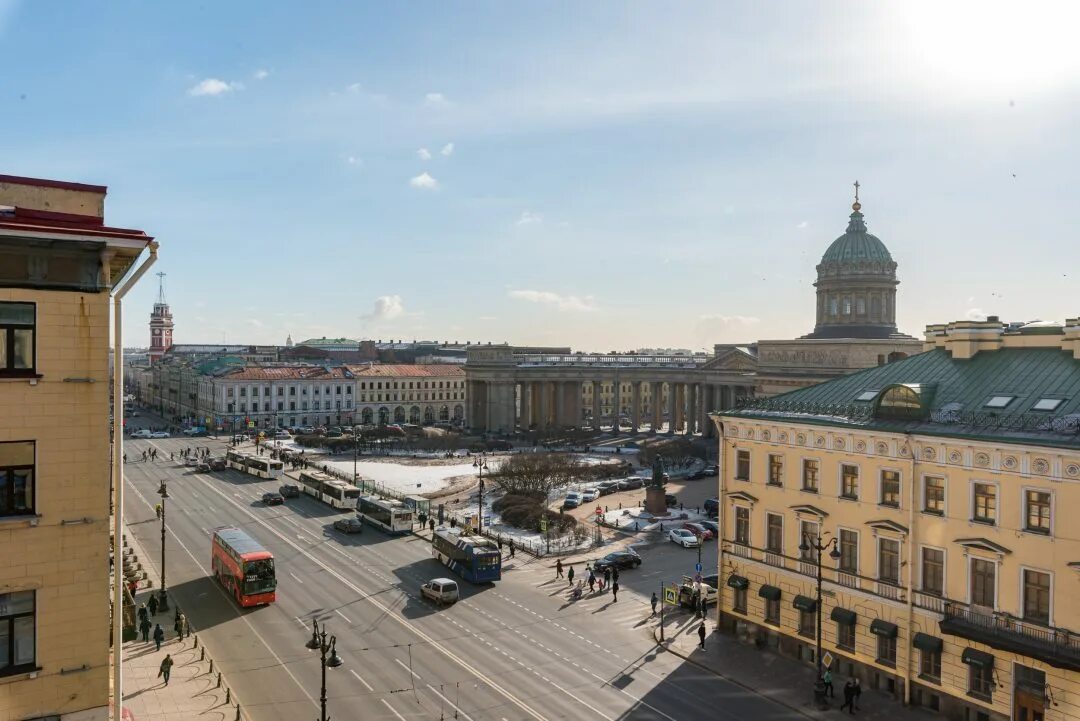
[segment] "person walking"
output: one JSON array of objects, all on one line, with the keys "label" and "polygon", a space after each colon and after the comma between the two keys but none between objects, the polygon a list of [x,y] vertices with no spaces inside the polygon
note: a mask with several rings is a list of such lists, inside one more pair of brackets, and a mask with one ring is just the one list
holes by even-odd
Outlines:
[{"label": "person walking", "polygon": [[826,667],[822,676],[822,680],[826,697],[834,698],[834,693],[831,670]]},{"label": "person walking", "polygon": [[657,612],[658,598],[656,592],[654,591],[651,598],[651,607],[652,611],[651,616],[655,616]]},{"label": "person walking", "polygon": [[843,694],[844,702],[839,709],[841,712],[846,708],[848,708],[850,714],[854,715],[854,680],[849,678],[843,689]]},{"label": "person walking", "polygon": [[612,579],[615,583],[619,581],[620,573],[618,568],[614,567],[612,570]]},{"label": "person walking", "polygon": [[148,611],[150,616],[156,616],[159,604],[156,595],[152,594],[147,604]]},{"label": "person walking", "polygon": [[613,603],[617,601],[617,594],[619,590],[619,584],[616,580],[612,584]]},{"label": "person walking", "polygon": [[853,709],[858,711],[859,707],[859,701],[861,694],[861,683],[857,676],[854,680],[853,701]]},{"label": "person walking", "polygon": [[567,578],[570,586],[573,586],[574,571],[573,567],[574,566],[570,565],[567,572]]},{"label": "person walking", "polygon": [[170,678],[171,670],[174,662],[168,653],[162,661],[159,668],[159,677],[164,677],[164,685],[168,686]]},{"label": "person walking", "polygon": [[705,623],[703,622],[698,626],[699,646],[701,649],[705,649],[706,632]]},{"label": "person walking", "polygon": [[594,592],[595,590],[596,577],[591,568],[588,573],[587,582],[589,587],[590,593]]},{"label": "person walking", "polygon": [[159,651],[162,643],[164,641],[165,635],[164,631],[161,627],[160,623],[154,625],[153,638],[156,645],[156,651]]},{"label": "person walking", "polygon": [[509,555],[512,560],[515,555],[515,545],[512,539],[509,542]]},{"label": "person walking", "polygon": [[186,615],[182,615],[181,620],[181,624],[182,638],[187,638],[191,636],[191,630],[189,621]]},{"label": "person walking", "polygon": [[174,628],[180,641],[181,640],[182,642],[185,636],[184,631],[187,622],[185,614],[179,613],[174,622]]},{"label": "person walking", "polygon": [[556,566],[555,565],[556,571],[556,578],[560,578],[563,577],[563,565],[561,559],[557,559]]},{"label": "person walking", "polygon": [[140,605],[137,611],[137,615],[140,623],[149,619],[149,613],[147,609],[145,604],[140,604]]},{"label": "person walking", "polygon": [[610,584],[611,580],[611,567],[605,567],[603,572],[604,584],[606,586]]},{"label": "person walking", "polygon": [[123,455],[123,462],[125,465],[128,461],[127,455],[125,452]]},{"label": "person walking", "polygon": [[145,644],[149,642],[149,636],[151,629],[151,624],[148,618],[143,617],[139,625],[139,630],[142,635],[142,640]]},{"label": "person walking", "polygon": [[156,516],[160,521],[162,513],[162,509],[161,504],[156,504],[155,507]]}]

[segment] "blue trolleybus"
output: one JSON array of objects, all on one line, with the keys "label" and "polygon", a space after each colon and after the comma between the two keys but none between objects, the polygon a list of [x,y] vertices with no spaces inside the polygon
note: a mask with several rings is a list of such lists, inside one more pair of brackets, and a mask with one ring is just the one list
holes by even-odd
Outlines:
[{"label": "blue trolleybus", "polygon": [[501,578],[501,553],[493,540],[479,536],[463,536],[460,529],[440,528],[435,529],[432,545],[432,555],[455,573],[472,583],[482,583],[496,581]]}]

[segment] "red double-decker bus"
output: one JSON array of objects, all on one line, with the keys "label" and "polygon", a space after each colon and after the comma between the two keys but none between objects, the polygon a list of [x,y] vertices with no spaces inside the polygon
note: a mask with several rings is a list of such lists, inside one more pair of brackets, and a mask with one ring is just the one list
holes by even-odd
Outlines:
[{"label": "red double-decker bus", "polygon": [[233,595],[241,606],[247,607],[268,604],[275,601],[276,580],[273,555],[243,531],[234,527],[222,527],[214,530],[212,545],[212,567],[215,578]]}]

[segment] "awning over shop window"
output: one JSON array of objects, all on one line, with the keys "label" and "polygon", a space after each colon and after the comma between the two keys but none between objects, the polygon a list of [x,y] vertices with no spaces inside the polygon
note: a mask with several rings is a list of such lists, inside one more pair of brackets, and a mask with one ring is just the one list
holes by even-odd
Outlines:
[{"label": "awning over shop window", "polygon": [[962,654],[962,662],[974,666],[981,668],[992,668],[994,665],[994,655],[971,648],[965,648]]},{"label": "awning over shop window", "polygon": [[748,578],[733,574],[728,577],[727,584],[729,587],[737,589],[747,589],[749,585]]},{"label": "awning over shop window", "polygon": [[913,638],[913,643],[914,647],[924,651],[941,653],[943,646],[943,642],[941,638],[935,637],[918,631]]},{"label": "awning over shop window", "polygon": [[768,585],[762,585],[759,590],[759,596],[771,600],[779,600],[781,596],[781,589],[777,587]]},{"label": "awning over shop window", "polygon": [[793,601],[793,607],[806,612],[812,612],[816,609],[817,603],[816,599],[801,595],[796,595]]},{"label": "awning over shop window", "polygon": [[855,625],[857,620],[857,615],[855,612],[839,607],[834,607],[831,614],[831,620],[844,625]]},{"label": "awning over shop window", "polygon": [[880,636],[892,638],[896,637],[898,633],[898,628],[896,624],[891,623],[878,619],[874,619],[871,624],[870,629],[871,633]]}]

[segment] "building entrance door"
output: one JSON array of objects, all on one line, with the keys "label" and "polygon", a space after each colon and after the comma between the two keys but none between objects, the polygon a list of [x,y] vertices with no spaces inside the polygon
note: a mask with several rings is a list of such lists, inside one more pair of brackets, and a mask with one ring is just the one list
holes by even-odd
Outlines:
[{"label": "building entrance door", "polygon": [[1014,710],[1013,717],[1014,721],[1044,721],[1045,705],[1045,672],[1018,664],[1014,666]]}]

